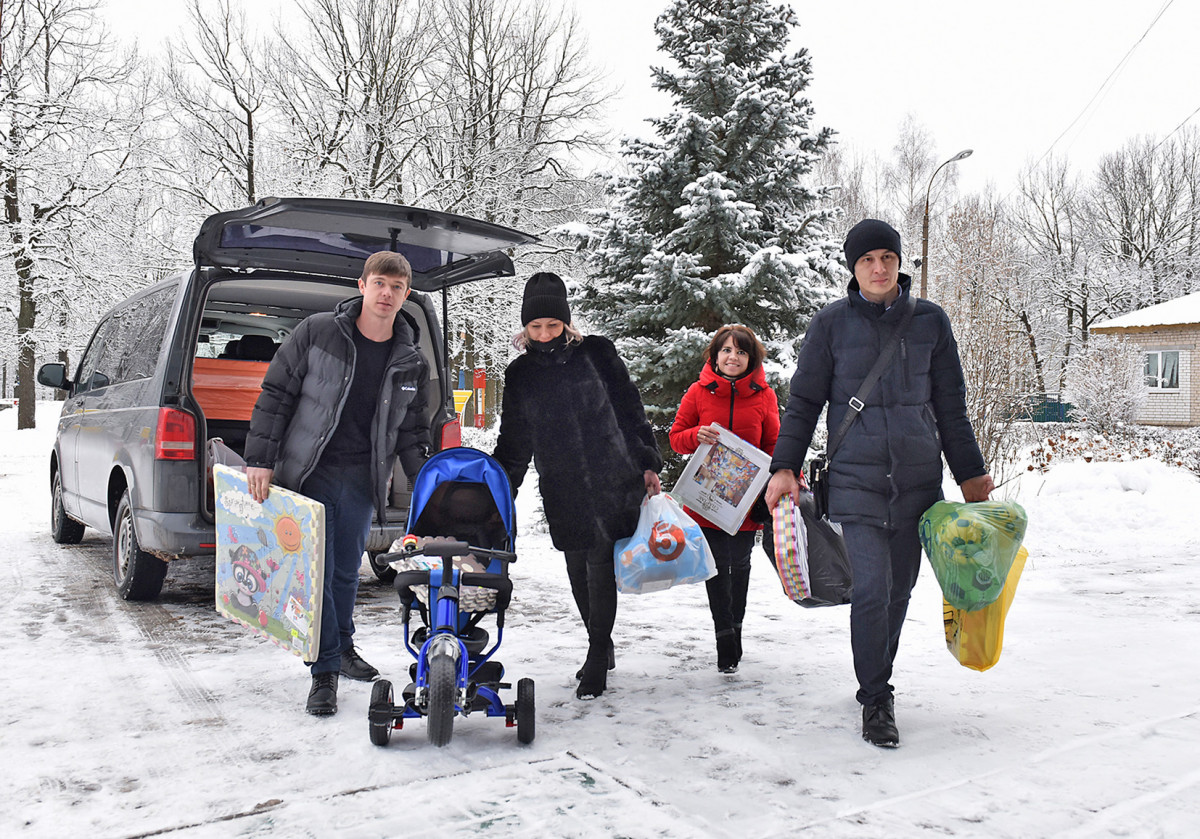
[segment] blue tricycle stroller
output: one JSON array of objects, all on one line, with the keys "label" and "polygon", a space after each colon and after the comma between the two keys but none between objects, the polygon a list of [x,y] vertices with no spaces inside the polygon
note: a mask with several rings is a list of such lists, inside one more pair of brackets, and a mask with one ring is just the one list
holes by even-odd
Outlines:
[{"label": "blue tricycle stroller", "polygon": [[[509,727],[516,726],[518,742],[531,743],[535,734],[534,680],[519,679],[515,704],[504,705],[498,692],[506,687],[503,665],[492,658],[502,640],[505,615],[513,591],[507,564],[516,560],[514,548],[515,512],[508,478],[498,463],[480,450],[458,447],[437,453],[426,462],[414,481],[407,534],[398,549],[379,558],[398,570],[394,585],[400,597],[405,646],[417,661],[410,667],[411,683],[401,691],[401,704],[395,704],[392,682],[380,680],[374,684],[369,710],[369,730],[372,743],[386,746],[393,730],[402,728],[405,719],[426,717],[429,741],[440,748],[452,740],[454,717],[481,711],[489,717],[503,717]],[[488,615],[496,615],[496,640],[489,650],[489,632],[479,624]],[[424,624],[411,631],[410,618],[415,608]]]}]

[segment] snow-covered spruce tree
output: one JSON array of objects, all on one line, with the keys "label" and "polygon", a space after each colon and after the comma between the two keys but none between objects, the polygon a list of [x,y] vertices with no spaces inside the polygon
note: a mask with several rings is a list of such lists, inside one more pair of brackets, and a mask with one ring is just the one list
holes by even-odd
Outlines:
[{"label": "snow-covered spruce tree", "polygon": [[834,298],[840,248],[826,232],[835,215],[827,190],[809,187],[807,177],[830,142],[832,130],[809,128],[814,112],[804,93],[810,79],[810,61],[804,49],[787,56],[783,51],[797,21],[792,9],[760,0],[676,0],[655,22],[662,49],[678,69],[653,68],[654,86],[673,97],[672,112],[651,121],[659,138],[653,141],[626,139],[621,148],[630,173],[610,179],[610,207],[596,212],[588,238],[590,276],[576,302],[590,328],[613,339],[638,385],[651,420],[663,440],[685,390],[696,379],[710,335],[724,323],[742,323],[752,327],[768,347],[767,373],[776,386],[785,384],[794,364],[795,350],[813,312]]}]

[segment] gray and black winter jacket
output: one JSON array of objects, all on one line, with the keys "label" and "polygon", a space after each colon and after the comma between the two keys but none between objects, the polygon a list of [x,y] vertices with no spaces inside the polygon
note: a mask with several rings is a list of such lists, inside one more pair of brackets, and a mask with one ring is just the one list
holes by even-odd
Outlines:
[{"label": "gray and black winter jacket", "polygon": [[[906,336],[836,452],[829,469],[829,519],[890,527],[915,519],[942,496],[942,452],[958,484],[987,472],[966,411],[964,376],[948,316],[937,304],[919,298]],[[862,298],[857,281],[851,280],[847,296],[827,306],[814,316],[803,342],[771,468],[800,471],[823,405],[829,403],[827,426],[831,434],[846,416],[849,402],[873,366],[904,308],[894,303],[890,309]],[[900,274],[901,292],[910,294],[911,278]]]},{"label": "gray and black winter jacket", "polygon": [[[333,313],[320,313],[306,318],[281,346],[268,369],[251,420],[245,451],[246,465],[274,469],[273,483],[297,491],[315,468],[332,433],[337,427],[351,386],[356,355],[353,339],[354,323],[362,309],[363,299],[359,297],[341,302]],[[402,310],[394,322],[392,349],[384,374],[371,433],[372,473],[376,509],[380,523],[385,520],[388,481],[398,456],[407,475],[416,475],[430,448],[426,400],[420,387],[428,378],[428,365],[416,347],[418,327]]]}]

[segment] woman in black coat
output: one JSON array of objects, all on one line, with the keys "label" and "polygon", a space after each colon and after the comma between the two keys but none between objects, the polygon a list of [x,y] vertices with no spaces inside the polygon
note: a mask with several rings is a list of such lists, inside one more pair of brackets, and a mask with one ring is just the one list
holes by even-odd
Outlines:
[{"label": "woman in black coat", "polygon": [[554,547],[564,552],[573,595],[589,636],[589,649],[578,675],[577,697],[590,700],[606,690],[607,670],[614,666],[611,635],[617,613],[613,543],[634,533],[643,496],[661,491],[657,474],[663,463],[639,395],[611,341],[600,336],[584,336],[572,326],[564,282],[554,273],[537,273],[526,284],[522,307],[523,330],[516,342],[524,351],[506,370],[499,438],[493,455],[506,470],[515,494],[524,479],[531,457],[537,469],[544,510]]}]

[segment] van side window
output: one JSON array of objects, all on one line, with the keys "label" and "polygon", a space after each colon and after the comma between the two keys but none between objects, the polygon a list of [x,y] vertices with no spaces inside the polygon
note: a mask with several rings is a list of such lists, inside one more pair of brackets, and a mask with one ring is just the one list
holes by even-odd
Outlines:
[{"label": "van side window", "polygon": [[98,368],[108,336],[113,332],[117,318],[113,316],[101,322],[97,327],[91,342],[80,363],[77,379],[78,386],[77,390],[81,392],[106,385],[108,381],[102,372],[97,379]]},{"label": "van side window", "polygon": [[170,322],[171,309],[177,292],[177,287],[169,287],[136,300],[129,309],[122,314],[118,343],[123,351],[115,368],[114,383],[147,378],[153,375],[164,338],[164,331]]},{"label": "van side window", "polygon": [[121,338],[128,328],[125,323],[126,317],[124,313],[117,313],[108,320],[94,371],[91,376],[90,388],[93,389],[107,386],[117,381],[116,374],[124,353]]}]

